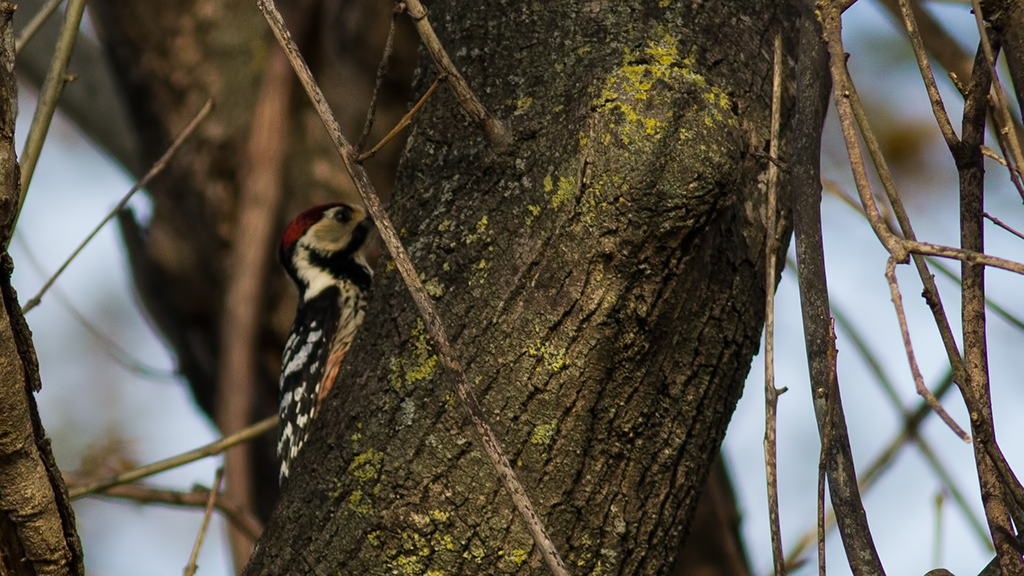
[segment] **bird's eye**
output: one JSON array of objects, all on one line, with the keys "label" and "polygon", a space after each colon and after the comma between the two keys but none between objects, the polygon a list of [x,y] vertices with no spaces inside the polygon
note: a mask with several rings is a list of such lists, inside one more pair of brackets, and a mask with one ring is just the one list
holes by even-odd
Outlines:
[{"label": "bird's eye", "polygon": [[346,205],[347,206],[342,206],[335,212],[334,216],[335,220],[341,223],[348,223],[352,220],[353,214],[352,208]]}]

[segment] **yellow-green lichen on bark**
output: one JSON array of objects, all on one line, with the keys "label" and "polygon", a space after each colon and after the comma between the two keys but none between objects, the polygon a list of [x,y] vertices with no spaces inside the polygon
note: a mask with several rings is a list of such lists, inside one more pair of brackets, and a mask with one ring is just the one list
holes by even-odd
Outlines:
[{"label": "yellow-green lichen on bark", "polygon": [[359,515],[368,516],[374,514],[374,509],[369,496],[378,494],[380,490],[380,482],[384,459],[384,454],[371,449],[356,455],[348,468],[348,472],[356,478],[358,486],[348,495],[347,504],[349,509]]},{"label": "yellow-green lichen on bark", "polygon": [[383,465],[384,455],[371,448],[355,456],[348,468],[348,472],[356,477],[361,487],[370,482],[376,483],[380,476]]},{"label": "yellow-green lichen on bark", "polygon": [[550,444],[553,440],[557,431],[558,421],[554,420],[547,423],[536,426],[530,440],[531,443],[537,445],[546,446]]},{"label": "yellow-green lichen on bark", "polygon": [[527,205],[530,215],[526,216],[525,222],[527,226],[531,226],[536,218],[540,215],[541,211],[541,207],[538,205]]},{"label": "yellow-green lichen on bark", "polygon": [[[417,317],[415,326],[411,332],[410,344],[407,349],[407,358],[395,358],[391,360],[389,382],[394,389],[399,390],[408,385],[413,385],[432,376],[437,365],[437,358],[430,345],[422,319]],[[440,295],[443,295],[443,289]]]},{"label": "yellow-green lichen on bark", "polygon": [[644,44],[636,49],[625,49],[622,62],[604,77],[600,93],[579,136],[585,176],[579,202],[580,221],[583,225],[615,229],[630,225],[629,214],[672,214],[671,218],[661,220],[660,229],[678,235],[706,220],[723,197],[717,193],[723,182],[733,177],[743,143],[743,136],[729,91],[702,71],[696,50],[684,57],[677,40],[669,30],[656,29]]},{"label": "yellow-green lichen on bark", "polygon": [[566,350],[550,342],[538,341],[527,348],[526,352],[531,357],[542,357],[545,367],[552,372],[558,372],[564,369],[568,363]]},{"label": "yellow-green lichen on bark", "polygon": [[505,557],[507,561],[517,567],[519,567],[523,565],[529,557],[529,552],[523,549],[518,549],[518,548],[509,552]]},{"label": "yellow-green lichen on bark", "polygon": [[[667,32],[658,32],[660,37],[649,41],[646,47],[638,52],[626,49],[622,64],[608,75],[599,98],[594,107],[600,115],[610,116],[606,124],[608,131],[599,135],[598,141],[607,144],[617,141],[629,147],[644,147],[677,131],[679,139],[690,140],[697,137],[692,126],[672,126],[676,111],[665,108],[665,104],[675,100],[673,93],[691,92],[698,96],[682,114],[698,116],[700,125],[710,128],[726,125],[734,127],[738,124],[732,110],[732,101],[724,90],[709,83],[705,76],[696,71],[694,56],[680,57],[678,41]],[[695,124],[692,120],[683,124]]]},{"label": "yellow-green lichen on bark", "polygon": [[391,573],[413,576],[425,576],[446,574],[445,569],[454,565],[457,557],[457,539],[448,531],[451,513],[443,510],[431,509],[425,513],[413,511],[405,516],[406,522],[403,529],[395,531],[385,531],[377,530],[368,534],[367,539],[372,546],[382,548],[386,566]]},{"label": "yellow-green lichen on bark", "polygon": [[434,298],[439,298],[443,296],[445,292],[444,285],[436,278],[429,278],[424,284],[424,288],[428,295]]},{"label": "yellow-green lichen on bark", "polygon": [[557,188],[551,198],[551,204],[553,208],[557,208],[562,204],[572,199],[576,188],[576,183],[574,178],[559,177],[559,180]]}]

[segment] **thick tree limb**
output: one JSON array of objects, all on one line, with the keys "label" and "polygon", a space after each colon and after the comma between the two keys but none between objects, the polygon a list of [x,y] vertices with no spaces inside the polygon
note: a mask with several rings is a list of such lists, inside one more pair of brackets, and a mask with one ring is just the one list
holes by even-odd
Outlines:
[{"label": "thick tree limb", "polygon": [[[822,27],[815,18],[809,1],[801,23],[797,86],[798,94],[795,131],[794,172],[792,177],[797,260],[806,347],[816,418],[821,439],[829,438],[828,453],[824,455],[833,507],[836,511],[842,538],[853,573],[858,576],[885,574],[874,546],[860,497],[836,375],[829,360],[836,355],[832,336],[822,239],[820,210],[821,192],[819,163],[821,134],[829,92],[828,53],[822,38]],[[840,19],[840,11],[837,6],[823,11],[823,17]]]},{"label": "thick tree limb", "polygon": [[[964,365],[967,378],[964,397],[971,419],[976,464],[986,517],[1002,571],[1005,576],[1024,576],[1021,554],[1010,519],[1009,492],[1013,488],[1000,480],[995,460],[985,448],[995,442],[988,369],[984,280],[985,267],[964,263],[961,269]],[[984,250],[983,156],[980,147],[985,135],[986,95],[993,80],[991,68],[984,62],[992,60],[992,53],[981,46],[975,61],[974,74],[965,104],[962,125],[962,140],[950,148],[957,165],[960,183],[960,227],[962,248],[979,252]]]},{"label": "thick tree limb", "polygon": [[[432,4],[435,30],[487,106],[516,122],[514,150],[498,155],[468,124],[453,94],[442,89],[417,116],[403,171],[396,224],[465,358],[473,386],[536,502],[571,565],[589,574],[599,566],[622,573],[662,573],[678,550],[701,484],[759,337],[764,307],[764,189],[756,185],[767,164],[755,153],[767,150],[771,37],[764,34],[762,14],[787,34],[791,14],[768,2],[705,5],[695,13],[673,4],[640,28],[628,25],[641,2],[595,13],[530,6],[503,15],[495,3],[471,6]],[[498,485],[486,474],[488,460],[467,435],[470,424],[442,383],[441,360],[397,272],[386,264],[376,278],[366,324],[310,433],[287,490],[247,571],[251,573],[387,573],[399,563],[467,574],[489,569],[536,574],[543,562]],[[759,25],[729,31],[743,36],[743,55],[718,49],[720,25],[753,15]],[[631,92],[630,73],[661,74],[644,99]],[[520,95],[504,71],[525,73]],[[702,88],[688,81],[691,73],[707,79]],[[684,55],[691,41],[698,46],[692,59]],[[630,110],[651,123],[630,122]],[[567,56],[575,65],[557,68]],[[745,101],[742,114],[731,104]]]},{"label": "thick tree limb", "polygon": [[[358,153],[346,140],[320,89],[311,74],[272,0],[257,0],[259,5],[331,136],[340,155],[400,272],[425,322],[428,332],[455,390],[473,425],[474,429],[500,480],[507,490],[550,570],[555,575],[567,575],[565,564],[547,532],[543,521],[518,478],[485,416],[468,382],[461,364],[455,355],[438,313],[419,277],[366,172],[358,161]],[[496,132],[493,137],[502,135]]]}]

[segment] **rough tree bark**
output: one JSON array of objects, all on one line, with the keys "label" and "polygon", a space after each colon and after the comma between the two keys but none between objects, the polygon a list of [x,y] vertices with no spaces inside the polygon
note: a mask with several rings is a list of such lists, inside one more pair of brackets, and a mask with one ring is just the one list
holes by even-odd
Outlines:
[{"label": "rough tree bark", "polygon": [[[653,2],[573,4],[433,3],[431,20],[466,78],[491,110],[508,119],[517,139],[510,149],[496,154],[447,92],[425,108],[409,138],[392,204],[393,216],[444,319],[483,405],[570,567],[580,573],[668,573],[756,351],[763,319],[763,192],[773,33],[789,34],[794,12],[776,2],[716,2]],[[398,275],[387,262],[379,268],[366,323],[317,422],[246,574],[543,573],[543,563],[470,432]],[[425,63],[418,78],[421,91],[433,77]]]}]

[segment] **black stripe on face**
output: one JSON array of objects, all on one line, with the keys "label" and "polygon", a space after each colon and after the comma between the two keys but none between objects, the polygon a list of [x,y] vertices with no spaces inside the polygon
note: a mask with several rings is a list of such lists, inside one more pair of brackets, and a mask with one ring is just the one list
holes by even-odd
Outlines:
[{"label": "black stripe on face", "polygon": [[354,258],[356,254],[364,245],[372,225],[368,221],[364,220],[353,229],[349,243],[344,249],[334,253],[325,255],[314,250],[309,251],[310,263],[315,266],[325,269],[335,278],[349,280],[359,288],[364,291],[370,288],[372,277],[370,272]]}]

